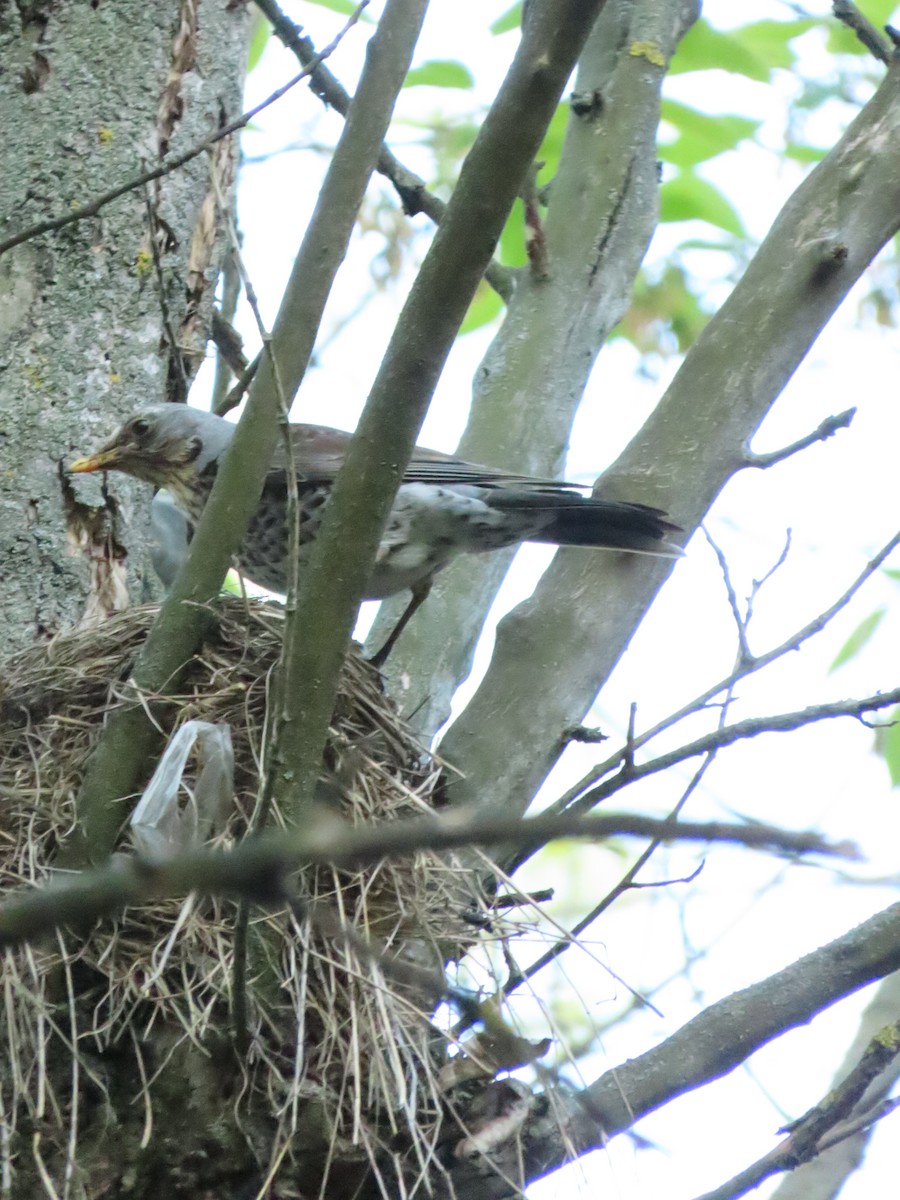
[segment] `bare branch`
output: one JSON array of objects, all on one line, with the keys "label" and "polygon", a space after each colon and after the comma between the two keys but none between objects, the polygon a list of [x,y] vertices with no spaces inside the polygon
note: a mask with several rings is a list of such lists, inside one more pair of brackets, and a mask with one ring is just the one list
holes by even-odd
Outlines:
[{"label": "bare branch", "polygon": [[296,613],[288,619],[285,696],[291,698],[293,735],[277,768],[276,798],[282,811],[296,813],[312,796],[333,706],[337,680],[358,607],[397,488],[416,441],[436,383],[526,172],[604,0],[533,0],[515,58],[463,166],[457,186],[405,304],[342,467],[337,476],[303,574]]},{"label": "bare branch", "polygon": [[[845,1182],[860,1166],[865,1155],[868,1142],[876,1124],[891,1106],[885,1100],[892,1092],[900,1075],[900,1059],[895,1058],[891,1066],[879,1075],[866,1092],[852,1118],[823,1139],[822,1152],[818,1158],[783,1177],[769,1200],[830,1200],[839,1194]],[[873,1037],[882,1029],[896,1020],[900,995],[900,975],[893,973],[880,982],[860,1018],[856,1033],[833,1077],[834,1088],[855,1068]]]},{"label": "bare branch", "polygon": [[[668,510],[685,529],[695,529],[725,484],[741,466],[744,447],[834,311],[880,249],[900,229],[900,169],[895,158],[878,151],[900,132],[900,72],[887,71],[879,89],[833,148],[796,189],[736,287],[695,343],[658,406],[603,481],[621,494],[637,479],[641,498]],[[475,693],[442,741],[442,751],[462,772],[448,793],[452,804],[490,801],[502,807],[528,804],[559,756],[558,732],[584,716],[673,567],[669,562],[645,560],[610,565],[599,556],[563,551],[556,556],[529,599],[500,622],[490,667]],[[522,705],[518,699],[540,688],[541,705]],[[499,729],[508,752],[499,764],[494,750]],[[847,249],[843,257],[834,255],[836,242]]]},{"label": "bare branch", "polygon": [[864,713],[880,710],[900,703],[900,687],[889,692],[876,694],[865,698],[811,706],[803,710],[765,717],[749,718],[729,726],[725,726],[643,764],[623,763],[623,769],[611,779],[580,796],[577,805],[578,810],[596,805],[628,783],[662,771],[688,759],[720,749],[736,742],[770,732],[788,732],[819,721],[841,717],[861,718]]},{"label": "bare branch", "polygon": [[547,244],[540,213],[537,184],[537,176],[544,163],[535,161],[530,167],[526,175],[521,191],[525,214],[525,244],[532,276],[535,282],[544,282],[550,278],[550,268]]},{"label": "bare branch", "polygon": [[850,844],[834,844],[815,832],[794,832],[772,826],[711,822],[679,822],[610,812],[586,817],[567,814],[520,819],[513,815],[474,814],[467,818],[422,818],[356,828],[328,819],[307,822],[307,827],[291,832],[280,830],[248,837],[231,850],[195,850],[158,863],[123,857],[95,870],[83,872],[71,882],[21,892],[0,906],[0,947],[40,935],[53,927],[90,922],[151,898],[182,897],[191,892],[238,896],[263,905],[277,904],[283,896],[286,876],[303,866],[327,864],[347,868],[375,863],[386,857],[403,857],[425,849],[441,851],[474,845],[487,846],[504,841],[531,847],[559,837],[593,839],[620,837],[650,837],[667,841],[722,842],[790,854],[812,853],[847,859],[857,853]]},{"label": "bare branch", "polygon": [[622,748],[592,769],[553,804],[552,811],[564,811],[575,805],[581,811],[579,798],[592,784],[626,761],[629,749],[640,748],[660,733],[670,728],[686,717],[704,709],[719,695],[731,688],[743,678],[762,669],[787,654],[797,649],[807,640],[824,630],[831,621],[852,599],[866,582],[890,556],[900,543],[900,531],[866,564],[863,570],[843,593],[830,606],[783,642],[762,655],[752,657],[735,671],[706,690],[680,709],[633,739],[633,744]]},{"label": "bare branch", "polygon": [[701,529],[716,557],[722,574],[728,601],[737,632],[738,642],[737,671],[753,660],[753,656],[750,651],[747,634],[748,614],[741,612],[735,589],[731,578],[731,574],[725,554],[716,542],[705,525],[701,525]]},{"label": "bare branch", "polygon": [[895,904],[823,947],[807,955],[781,971],[710,1006],[657,1047],[604,1074],[587,1089],[586,1100],[610,1137],[666,1102],[726,1074],[768,1041],[810,1020],[817,1013],[874,980],[882,978],[900,966],[900,904]]},{"label": "bare branch", "polygon": [[[248,364],[243,348],[242,339],[232,324],[230,317],[214,308],[212,320],[211,335],[221,360],[233,374],[240,375],[247,370]],[[236,299],[240,284],[240,273],[237,268],[236,258],[234,250],[229,250],[226,261],[230,263],[229,272],[231,279],[228,285],[229,294]],[[234,302],[230,305],[233,316]]]},{"label": "bare branch", "polygon": [[802,438],[780,449],[764,453],[757,453],[748,448],[745,451],[743,465],[747,467],[765,469],[777,464],[816,443],[827,440],[841,429],[849,428],[858,410],[854,407],[839,414],[828,417],[814,431]]},{"label": "bare branch", "polygon": [[864,15],[851,0],[833,0],[832,8],[834,16],[854,32],[859,40],[875,58],[886,65],[890,65],[893,60],[892,48],[872,23]]},{"label": "bare branch", "polygon": [[169,359],[175,375],[176,386],[174,399],[180,402],[186,402],[189,386],[184,361],[172,323],[167,298],[164,275],[160,253],[160,229],[155,201],[150,188],[145,187],[145,209],[147,216],[149,241],[157,286],[161,315],[161,321],[168,345]]},{"label": "bare branch", "polygon": [[[900,967],[900,902],[777,973],[712,1005],[654,1048],[612,1068],[578,1094],[561,1087],[553,1100],[561,1115],[565,1136],[560,1135],[560,1124],[536,1121],[527,1128],[522,1142],[524,1179],[531,1181],[584,1152],[606,1146],[609,1140],[676,1098],[724,1076],[765,1044],[794,1028],[808,1023],[815,1015],[874,980],[885,978]],[[453,1178],[459,1195],[474,1194],[477,1166],[457,1165]]]},{"label": "bare branch", "polygon": [[855,1068],[814,1108],[790,1126],[790,1134],[779,1146],[726,1183],[701,1197],[697,1200],[735,1200],[774,1174],[791,1169],[810,1161],[830,1145],[835,1144],[835,1137],[848,1136],[857,1130],[852,1128],[841,1131],[838,1127],[850,1121],[854,1110],[870,1086],[889,1066],[900,1051],[900,1021],[881,1030],[869,1044]]},{"label": "bare branch", "polygon": [[[663,886],[666,882],[637,883],[637,876],[663,842],[657,838],[650,842],[607,895],[582,918],[565,937],[560,939],[523,971],[517,972],[512,983],[508,983],[505,989],[508,992],[531,978],[555,959],[579,937],[621,896],[633,888]],[[714,748],[706,756],[668,816],[668,821],[676,820],[713,762],[717,752]],[[718,728],[723,728],[731,697],[730,691],[722,706]],[[629,725],[629,735],[626,745],[632,745],[635,708],[632,704]],[[520,853],[510,865],[509,870],[517,869],[526,859]],[[629,771],[633,766],[633,759],[627,756],[623,763],[623,771]],[[688,882],[696,877],[704,866],[702,862],[687,880],[667,882]],[[649,1003],[644,996],[642,1002]]]}]

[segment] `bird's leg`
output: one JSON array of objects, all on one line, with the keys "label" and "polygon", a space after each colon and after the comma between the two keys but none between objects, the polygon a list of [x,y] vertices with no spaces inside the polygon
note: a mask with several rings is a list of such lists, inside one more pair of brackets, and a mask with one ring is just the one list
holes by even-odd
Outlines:
[{"label": "bird's leg", "polygon": [[369,660],[376,669],[380,669],[385,663],[401,634],[415,613],[427,597],[431,590],[432,580],[428,578],[412,588],[410,601],[391,632],[382,646]]}]

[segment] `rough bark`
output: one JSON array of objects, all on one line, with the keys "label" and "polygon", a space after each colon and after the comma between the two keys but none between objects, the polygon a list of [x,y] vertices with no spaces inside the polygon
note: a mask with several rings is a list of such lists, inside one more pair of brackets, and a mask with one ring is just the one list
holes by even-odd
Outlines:
[{"label": "rough bark", "polygon": [[[81,510],[78,502],[102,508],[99,480],[80,481],[68,504],[82,546],[74,549],[67,539],[58,462],[90,446],[117,418],[140,406],[180,396],[204,355],[208,315],[221,247],[207,155],[200,156],[183,170],[124,196],[86,220],[19,245],[0,258],[0,442],[0,557],[5,602],[0,620],[0,654],[78,621],[90,591],[97,609],[134,600],[147,599],[157,590],[147,551],[147,488],[117,483],[120,527],[112,526],[112,512]],[[240,7],[206,0],[59,5],[42,1],[5,7],[0,17],[0,123],[4,131],[3,169],[0,173],[0,239],[81,204],[214,131],[225,113],[238,113],[245,58],[245,17]],[[226,193],[232,177],[231,148],[224,142],[212,157]],[[158,271],[150,239],[155,233],[158,250]]]}]

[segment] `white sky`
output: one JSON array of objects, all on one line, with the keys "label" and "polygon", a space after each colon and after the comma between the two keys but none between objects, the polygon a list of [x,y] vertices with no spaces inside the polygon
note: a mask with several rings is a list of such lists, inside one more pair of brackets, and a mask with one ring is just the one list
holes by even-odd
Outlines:
[{"label": "white sky", "polygon": [[[643,990],[679,970],[686,931],[694,946],[721,939],[703,963],[654,997],[665,1019],[647,1013],[609,1030],[584,1070],[588,1078],[660,1041],[704,1005],[789,963],[894,900],[900,813],[882,765],[870,755],[871,731],[846,720],[789,737],[773,735],[723,753],[687,811],[695,819],[739,814],[861,841],[869,860],[852,874],[890,880],[887,886],[843,887],[828,872],[794,868],[762,855],[681,850],[659,858],[649,877],[685,875],[706,857],[699,881],[621,902],[603,924],[597,951],[621,977]],[[896,389],[900,358],[895,330],[856,326],[858,297],[852,296],[784,393],[756,442],[759,449],[777,447],[812,430],[825,417],[856,403],[860,409],[852,429],[768,472],[745,473],[728,486],[708,524],[729,557],[740,597],[776,560],[790,525],[794,543],[787,565],[761,593],[750,638],[756,651],[776,644],[835,598],[897,527],[896,457],[900,434]],[[716,1185],[771,1147],[782,1118],[766,1091],[793,1117],[824,1095],[866,996],[847,1002],[754,1057],[753,1069],[763,1088],[743,1071],[677,1102],[639,1126],[660,1150],[635,1153],[625,1137],[584,1165],[586,1192],[630,1200],[686,1200]],[[728,672],[735,652],[733,629],[718,566],[702,538],[696,538],[590,717],[612,734],[623,731],[632,699],[639,702],[639,725],[646,727]],[[742,686],[732,720],[895,687],[898,638],[897,585],[878,578],[831,629],[800,653]],[[296,151],[245,168],[239,195],[245,259],[268,321],[272,321],[321,173],[321,157]],[[568,476],[591,479],[618,453],[656,401],[677,363],[647,364],[621,340],[604,350],[586,397]],[[352,428],[403,298],[403,284],[376,298],[361,321],[332,344],[305,382],[293,415]],[[481,31],[508,3],[484,2],[474,9],[449,0],[434,0],[417,59],[454,58],[467,62],[478,78],[477,100],[489,100],[506,67],[515,34],[494,40]],[[712,163],[707,173],[738,206],[752,234],[760,237],[800,176],[797,168],[750,146]],[[667,94],[702,108],[713,95],[718,110],[767,118],[761,141],[774,145],[799,84],[783,72],[775,89],[717,72],[673,79]],[[451,450],[465,422],[471,378],[491,335],[482,331],[461,340],[442,378],[422,440]],[[334,140],[338,118],[319,119],[318,102],[299,88],[257,121],[243,143],[246,154],[260,155],[294,139]],[[621,873],[625,863],[608,850],[585,847],[567,853],[561,906],[595,902]],[[624,996],[586,955],[571,954],[564,964],[592,1019],[603,1025],[622,1006]],[[891,1121],[876,1136],[868,1164],[841,1195],[850,1200],[896,1192]],[[855,624],[880,602],[894,607],[869,651],[833,676],[827,666]],[[785,3],[706,0],[705,16],[720,27],[739,19],[794,18],[796,7]],[[361,245],[343,271],[325,324],[329,329],[368,286],[368,245]],[[294,59],[273,42],[249,83],[247,103],[255,103],[296,70]],[[472,95],[412,89],[403,98],[403,112],[417,115],[474,104]],[[343,19],[300,0],[286,7],[320,46],[330,41]],[[677,782],[669,776],[634,792],[634,805],[663,813],[677,797]],[[551,799],[596,760],[596,752],[583,747],[567,757],[544,792]],[[349,88],[358,67],[363,38],[354,30],[329,64]],[[521,554],[505,598],[509,604],[532,586],[540,550]],[[829,69],[819,33],[804,38],[804,70]],[[532,1188],[541,1199],[574,1195],[571,1174]],[[662,230],[649,257],[665,254],[685,230]],[[427,176],[428,161],[410,145],[400,156]],[[832,109],[822,143],[833,139],[844,114]],[[551,865],[528,875],[530,886],[546,886]],[[252,320],[245,311],[238,323],[255,349]],[[825,16],[831,4],[816,0],[803,13]],[[522,1003],[523,1016],[538,1021],[538,1005]],[[700,730],[696,723],[679,732],[678,743]]]}]

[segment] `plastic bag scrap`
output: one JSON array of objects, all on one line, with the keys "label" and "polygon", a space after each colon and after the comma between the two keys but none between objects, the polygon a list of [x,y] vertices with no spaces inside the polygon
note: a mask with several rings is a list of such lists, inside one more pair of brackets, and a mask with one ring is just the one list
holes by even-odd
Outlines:
[{"label": "plastic bag scrap", "polygon": [[[201,845],[223,828],[232,803],[234,763],[230,726],[190,719],[173,735],[147,787],[133,812],[130,822],[135,848],[142,857],[158,861],[184,850]],[[196,742],[200,767],[192,790],[182,778],[188,758]]]}]

